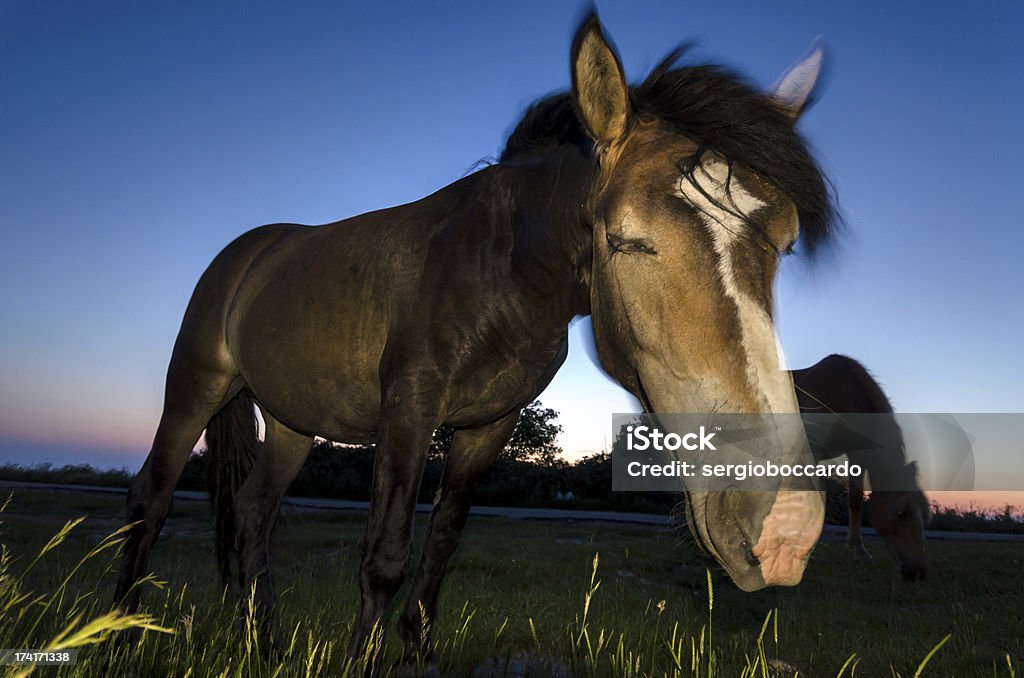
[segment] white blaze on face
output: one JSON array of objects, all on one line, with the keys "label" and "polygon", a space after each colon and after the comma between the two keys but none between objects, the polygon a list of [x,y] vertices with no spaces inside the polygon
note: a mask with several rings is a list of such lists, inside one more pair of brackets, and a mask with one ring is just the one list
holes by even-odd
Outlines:
[{"label": "white blaze on face", "polygon": [[[717,271],[726,294],[736,305],[746,363],[746,373],[751,386],[767,406],[769,413],[796,413],[798,408],[791,378],[781,367],[779,345],[773,324],[766,310],[737,284],[734,266],[733,246],[748,227],[740,215],[749,216],[766,205],[742,186],[738,180],[730,180],[728,164],[710,160],[693,173],[701,188],[696,187],[685,177],[680,178],[676,192],[697,210],[710,233],[718,259]],[[824,503],[820,493],[785,489],[777,492],[772,508],[764,520],[759,538],[751,553],[758,558],[763,581],[769,585],[792,585],[800,581],[809,554],[819,537],[824,518]],[[785,455],[797,454],[797,460],[806,461],[806,442],[798,419],[783,418],[778,424]]]},{"label": "white blaze on face", "polygon": [[753,298],[741,290],[736,279],[732,253],[733,245],[748,227],[739,215],[749,216],[765,205],[762,201],[748,192],[734,176],[730,181],[728,164],[717,159],[700,164],[693,174],[700,187],[694,186],[687,177],[680,177],[677,186],[677,194],[693,206],[710,232],[718,260],[717,270],[726,293],[737,307],[748,380],[753,388],[767,404],[767,411],[772,413],[797,412],[797,404],[789,375],[780,368],[778,342],[773,324],[766,310]]}]

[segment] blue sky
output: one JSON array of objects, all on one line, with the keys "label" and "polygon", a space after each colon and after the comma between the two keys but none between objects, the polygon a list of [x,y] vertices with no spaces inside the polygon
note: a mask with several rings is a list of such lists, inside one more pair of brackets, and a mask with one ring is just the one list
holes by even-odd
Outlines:
[{"label": "blue sky", "polygon": [[[237,3],[21,2],[0,4],[0,348],[0,461],[77,458],[133,467],[141,463],[159,415],[163,375],[176,331],[195,280],[221,247],[248,228],[275,221],[320,223],[419,198],[463,176],[481,158],[497,155],[505,135],[529,101],[569,84],[569,43],[583,5],[574,3],[407,3],[401,6]],[[1024,232],[1019,215],[1024,97],[1020,82],[1024,7],[1018,3],[721,3],[605,2],[598,9],[634,80],[679,42],[696,39],[695,59],[725,62],[766,87],[821,34],[830,48],[830,74],[820,101],[801,123],[836,185],[849,230],[835,261],[811,270],[789,261],[778,284],[780,331],[790,365],[804,366],[831,352],[844,352],[869,365],[904,411],[1024,411],[1024,302]],[[542,400],[561,412],[569,454],[600,448],[610,429],[610,413],[630,407],[629,399],[594,368],[580,342],[588,326],[576,326],[571,357]]]}]

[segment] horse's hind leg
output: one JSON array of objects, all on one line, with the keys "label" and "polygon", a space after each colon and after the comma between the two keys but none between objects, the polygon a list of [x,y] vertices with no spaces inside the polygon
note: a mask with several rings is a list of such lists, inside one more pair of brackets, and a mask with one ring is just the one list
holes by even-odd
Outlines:
[{"label": "horse's hind leg", "polygon": [[127,521],[137,523],[128,533],[114,601],[127,611],[133,611],[138,607],[139,593],[136,583],[144,576],[150,552],[170,511],[175,486],[195,445],[211,417],[241,388],[241,381],[233,374],[200,366],[174,356],[169,366],[164,408],[151,450],[143,466],[129,486],[127,502]]},{"label": "horse's hind leg", "polygon": [[436,615],[438,595],[449,559],[454,552],[468,518],[472,496],[479,479],[493,464],[513,433],[519,414],[516,412],[488,426],[471,430],[461,430],[456,433],[447,459],[442,481],[431,517],[421,560],[404,611],[399,619],[398,628],[405,646],[405,661],[412,661],[423,655],[430,645],[424,629],[428,631]]},{"label": "horse's hind leg", "polygon": [[298,433],[286,427],[262,410],[266,427],[265,442],[250,474],[235,496],[234,503],[243,611],[256,619],[258,628],[264,631],[275,631],[274,597],[270,569],[269,541],[284,494],[301,469],[309,453],[312,438]]}]

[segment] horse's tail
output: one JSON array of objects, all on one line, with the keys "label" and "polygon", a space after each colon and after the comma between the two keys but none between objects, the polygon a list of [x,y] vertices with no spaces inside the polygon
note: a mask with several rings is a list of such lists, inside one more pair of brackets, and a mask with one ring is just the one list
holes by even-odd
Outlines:
[{"label": "horse's tail", "polygon": [[229,580],[231,556],[235,551],[235,527],[234,496],[252,469],[258,450],[257,424],[253,401],[250,395],[243,390],[225,405],[209,422],[205,435],[208,460],[207,470],[208,488],[215,514],[216,526],[216,555],[219,572],[225,585]]}]

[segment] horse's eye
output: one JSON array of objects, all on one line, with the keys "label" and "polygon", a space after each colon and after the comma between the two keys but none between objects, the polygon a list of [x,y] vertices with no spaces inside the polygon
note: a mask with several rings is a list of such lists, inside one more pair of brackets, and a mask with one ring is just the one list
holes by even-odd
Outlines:
[{"label": "horse's eye", "polygon": [[656,250],[646,242],[642,240],[628,240],[614,235],[610,233],[606,233],[606,239],[612,253],[643,254],[647,254],[651,255],[656,254]]}]

